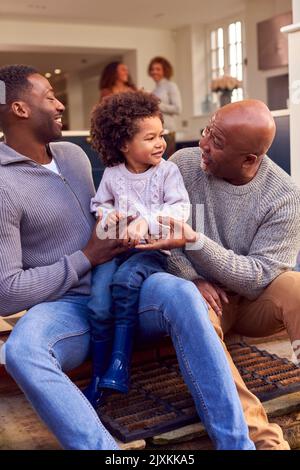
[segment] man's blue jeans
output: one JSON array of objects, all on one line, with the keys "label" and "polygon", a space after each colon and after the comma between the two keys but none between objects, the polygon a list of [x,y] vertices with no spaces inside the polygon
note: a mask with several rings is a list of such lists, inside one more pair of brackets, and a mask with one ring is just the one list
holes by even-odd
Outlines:
[{"label": "man's blue jeans", "polygon": [[[118,449],[117,444],[101,423],[95,411],[81,392],[63,372],[80,365],[87,357],[89,352],[90,334],[87,309],[89,296],[66,296],[60,300],[42,303],[31,308],[17,324],[5,345],[6,368],[19,385],[41,418],[56,436],[65,449]],[[248,435],[248,431],[240,402],[221,343],[210,322],[206,304],[194,284],[165,273],[157,273],[149,277],[143,284],[140,295],[138,339],[144,344],[169,334],[173,341],[182,374],[194,399],[198,413],[217,449],[253,449],[254,446]]]},{"label": "man's blue jeans", "polygon": [[99,340],[104,340],[113,336],[112,328],[116,325],[135,327],[138,321],[138,305],[141,286],[146,279],[151,275],[158,272],[164,272],[167,268],[167,255],[159,251],[142,252],[137,250],[130,250],[129,252],[119,256],[110,261],[98,266],[93,270],[91,292],[91,299],[88,304],[89,310],[89,318],[91,326],[91,332],[94,337]]}]

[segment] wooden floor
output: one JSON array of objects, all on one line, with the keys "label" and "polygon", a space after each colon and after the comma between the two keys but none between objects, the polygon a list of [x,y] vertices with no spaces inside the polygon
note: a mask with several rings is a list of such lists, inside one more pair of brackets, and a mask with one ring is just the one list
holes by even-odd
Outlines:
[{"label": "wooden floor", "polygon": [[51,449],[60,449],[59,444],[51,433],[47,429],[34,412],[25,397],[12,380],[2,370],[0,377],[0,450],[27,450],[32,449],[36,450]]},{"label": "wooden floor", "polygon": [[[0,450],[47,450],[60,449],[59,443],[40,420],[32,409],[22,393],[13,381],[6,373],[4,368],[0,366]],[[154,438],[147,441],[139,441],[122,446],[125,449],[140,449],[144,448],[153,449],[201,450],[212,449],[212,445],[201,425],[195,424]],[[280,399],[273,400],[264,404],[271,420],[283,426],[285,435],[293,448],[300,448],[300,392]],[[257,344],[259,348],[289,359],[292,357],[292,351],[286,335],[279,335],[271,340],[264,339],[250,342]],[[0,334],[0,340],[5,337]]]}]

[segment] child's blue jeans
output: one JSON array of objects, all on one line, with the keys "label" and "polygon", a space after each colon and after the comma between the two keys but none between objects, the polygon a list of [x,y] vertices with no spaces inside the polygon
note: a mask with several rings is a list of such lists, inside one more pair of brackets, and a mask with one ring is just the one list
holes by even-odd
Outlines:
[{"label": "child's blue jeans", "polygon": [[108,262],[98,266],[94,269],[92,277],[91,295],[91,299],[88,304],[90,310],[89,316],[92,332],[92,336],[97,339],[106,339],[113,336],[114,326],[119,325],[136,326],[138,317],[137,314],[140,290],[144,281],[152,274],[165,271],[167,267],[167,255],[159,251],[143,252],[133,249],[128,252],[119,256]]}]

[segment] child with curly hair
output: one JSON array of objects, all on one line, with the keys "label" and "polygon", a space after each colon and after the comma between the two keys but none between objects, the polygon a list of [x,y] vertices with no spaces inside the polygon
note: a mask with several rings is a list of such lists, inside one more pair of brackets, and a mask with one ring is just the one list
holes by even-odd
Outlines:
[{"label": "child with curly hair", "polygon": [[163,119],[159,107],[159,100],[153,95],[140,91],[117,94],[107,97],[93,111],[91,129],[93,147],[99,152],[106,167],[98,190],[91,202],[91,211],[102,219],[98,222],[105,230],[117,226],[123,218],[133,217],[127,228],[128,250],[114,259],[95,268],[93,273],[91,299],[89,304],[92,333],[91,345],[93,366],[92,379],[84,393],[94,407],[98,406],[110,390],[127,393],[129,389],[130,365],[134,335],[138,319],[137,314],[140,288],[145,280],[152,274],[166,270],[168,253],[160,250],[145,251],[138,250],[135,246],[159,235],[158,216],[168,216],[185,222],[189,216],[189,198],[178,168],[174,163],[166,161],[162,158],[166,145],[163,135]]}]

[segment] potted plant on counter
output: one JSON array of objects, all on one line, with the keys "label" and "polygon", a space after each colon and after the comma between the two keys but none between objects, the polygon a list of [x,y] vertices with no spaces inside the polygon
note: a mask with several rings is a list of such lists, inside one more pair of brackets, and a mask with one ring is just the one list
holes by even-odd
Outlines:
[{"label": "potted plant on counter", "polygon": [[242,82],[235,77],[225,75],[221,76],[211,81],[211,91],[219,93],[219,98],[220,106],[223,106],[231,102],[232,96],[232,90],[242,87]]}]

